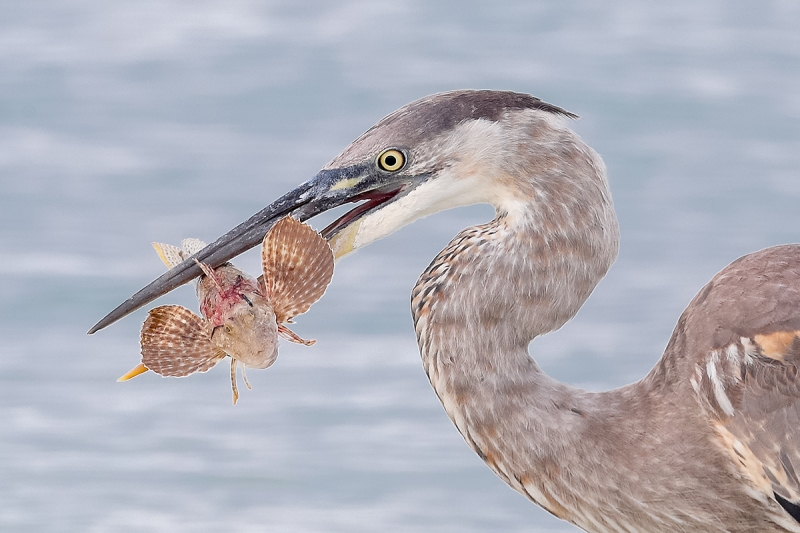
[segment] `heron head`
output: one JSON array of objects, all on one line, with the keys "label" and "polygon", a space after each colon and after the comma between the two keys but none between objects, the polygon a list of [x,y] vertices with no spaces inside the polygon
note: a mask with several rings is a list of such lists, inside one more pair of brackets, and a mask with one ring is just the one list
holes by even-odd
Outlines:
[{"label": "heron head", "polygon": [[514,122],[520,114],[535,114],[542,120],[574,115],[531,96],[517,93],[493,91],[457,91],[430,96],[406,105],[383,119],[353,142],[324,168],[315,179],[324,181],[328,194],[341,194],[337,201],[365,201],[323,230],[337,258],[386,236],[422,217],[451,208],[479,203],[490,203],[499,211],[509,211],[526,198],[513,188],[518,185],[511,179],[519,154],[513,153],[531,132],[520,130]]},{"label": "heron head", "polygon": [[[491,203],[498,212],[511,214],[522,209],[535,195],[558,193],[547,189],[547,183],[535,183],[535,176],[568,174],[568,170],[556,167],[552,147],[560,142],[557,136],[569,131],[558,119],[576,116],[527,94],[497,91],[454,91],[430,96],[411,103],[388,115],[354,141],[314,177],[283,196],[196,254],[154,281],[105,317],[89,333],[96,331],[199,275],[194,259],[214,267],[259,244],[272,225],[288,214],[302,221],[341,205],[361,202],[322,231],[338,258],[390,234],[413,221],[438,211],[478,203]],[[598,170],[601,188],[605,186],[603,171]],[[534,181],[518,179],[522,175],[534,177]],[[594,165],[592,157],[588,156],[586,165]]]}]

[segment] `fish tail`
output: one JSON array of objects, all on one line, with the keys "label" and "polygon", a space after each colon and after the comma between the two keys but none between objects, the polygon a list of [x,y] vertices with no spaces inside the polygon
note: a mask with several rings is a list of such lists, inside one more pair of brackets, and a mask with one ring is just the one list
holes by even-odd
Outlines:
[{"label": "fish tail", "polygon": [[139,375],[148,371],[149,370],[145,365],[141,363],[135,367],[122,376],[115,381],[122,382],[127,381]]}]

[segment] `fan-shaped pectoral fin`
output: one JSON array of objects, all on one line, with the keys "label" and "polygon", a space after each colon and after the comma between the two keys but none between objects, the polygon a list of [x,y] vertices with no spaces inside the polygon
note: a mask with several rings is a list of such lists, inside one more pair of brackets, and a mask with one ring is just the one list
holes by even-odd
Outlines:
[{"label": "fan-shaped pectoral fin", "polygon": [[262,267],[266,294],[272,305],[279,323],[286,322],[292,318],[307,311],[323,294],[333,275],[334,261],[332,252],[326,240],[309,226],[287,216],[274,225],[266,235],[262,244]]},{"label": "fan-shaped pectoral fin", "polygon": [[206,372],[227,355],[211,343],[207,324],[203,319],[184,307],[174,305],[158,307],[150,311],[141,331],[142,366],[163,376],[184,377],[196,372]]}]

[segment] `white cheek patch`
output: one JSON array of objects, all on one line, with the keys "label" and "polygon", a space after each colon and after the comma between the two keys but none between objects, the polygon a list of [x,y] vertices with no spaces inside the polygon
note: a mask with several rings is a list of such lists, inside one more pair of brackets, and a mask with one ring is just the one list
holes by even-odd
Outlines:
[{"label": "white cheek patch", "polygon": [[448,138],[443,140],[439,150],[451,164],[437,173],[435,177],[417,186],[406,195],[366,215],[360,220],[352,242],[352,250],[367,245],[395,232],[406,225],[435,213],[453,208],[483,203],[491,204],[496,210],[511,214],[525,211],[522,200],[500,184],[501,171],[495,167],[497,156],[505,151],[509,141],[506,137],[507,133],[501,125],[492,121],[479,120],[463,124],[451,132]]},{"label": "white cheek patch", "polygon": [[455,177],[453,171],[448,170],[441,173],[434,179],[421,184],[404,196],[375,211],[364,216],[358,223],[358,230],[353,241],[353,248],[360,248],[387,236],[415,221],[440,211],[458,207],[487,202],[485,190],[486,182],[472,177],[463,178]]}]

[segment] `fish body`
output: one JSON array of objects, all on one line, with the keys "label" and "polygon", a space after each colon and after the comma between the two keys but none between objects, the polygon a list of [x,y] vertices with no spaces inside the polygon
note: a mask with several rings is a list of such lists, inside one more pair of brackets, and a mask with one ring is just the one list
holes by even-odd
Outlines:
[{"label": "fish body", "polygon": [[208,273],[199,280],[197,287],[197,293],[201,311],[211,331],[210,340],[213,345],[247,367],[263,369],[268,367],[276,361],[278,350],[278,327],[276,314],[262,284],[252,277],[230,264],[226,264],[214,270],[208,269]]},{"label": "fish body", "polygon": [[[235,404],[238,398],[236,379],[237,364],[241,364],[243,377],[245,368],[265,369],[277,360],[279,335],[294,342],[310,345],[316,341],[304,341],[285,326],[294,317],[307,311],[313,303],[321,297],[331,279],[333,271],[333,255],[326,241],[308,226],[288,216],[277,223],[265,237],[262,246],[262,276],[256,279],[227,262],[215,269],[198,262],[204,273],[197,283],[197,294],[202,317],[183,307],[174,305],[160,306],[150,311],[141,331],[142,363],[119,379],[124,381],[150,369],[163,376],[183,377],[196,372],[205,372],[227,356],[231,356],[231,379]],[[163,262],[172,268],[206,246],[204,242],[194,239],[183,240],[182,248],[160,243],[153,244]]]}]

